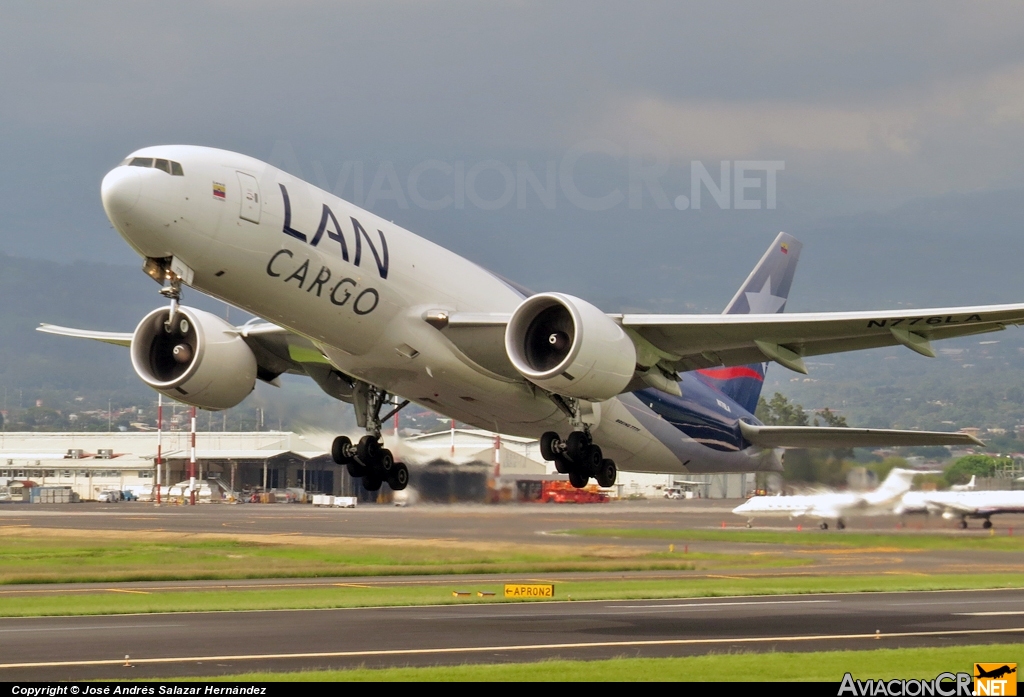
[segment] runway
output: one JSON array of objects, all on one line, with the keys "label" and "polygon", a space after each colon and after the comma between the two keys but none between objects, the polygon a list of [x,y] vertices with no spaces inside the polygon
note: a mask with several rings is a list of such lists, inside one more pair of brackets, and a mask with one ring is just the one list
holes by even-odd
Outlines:
[{"label": "runway", "polygon": [[[165,677],[227,674],[260,670],[427,665],[540,660],[550,658],[597,659],[618,656],[679,656],[728,651],[798,651],[935,646],[972,643],[1017,642],[1024,640],[1024,590],[1009,590],[842,594],[692,599],[527,603],[257,612],[185,613],[75,617],[0,618],[0,681]],[[1004,659],[979,654],[978,661]]]}]

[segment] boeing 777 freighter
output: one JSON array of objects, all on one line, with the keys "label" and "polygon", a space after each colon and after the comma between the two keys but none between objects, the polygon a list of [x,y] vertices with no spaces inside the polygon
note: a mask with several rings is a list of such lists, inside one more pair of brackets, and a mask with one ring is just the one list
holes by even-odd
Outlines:
[{"label": "boeing 777 freighter", "polygon": [[[336,437],[331,454],[371,491],[386,481],[394,490],[405,488],[409,470],[394,459],[381,440],[382,412],[413,402],[482,429],[540,439],[542,454],[579,487],[593,477],[604,487],[614,483],[617,469],[667,473],[781,470],[780,448],[976,443],[966,434],[862,429],[764,426],[753,416],[768,361],[803,374],[805,357],[894,345],[932,356],[931,341],[994,331],[1024,322],[1024,304],[866,312],[783,314],[801,245],[791,235],[779,234],[722,315],[607,314],[583,299],[559,292],[532,293],[433,243],[257,159],[217,149],[182,145],[144,148],[132,154],[103,178],[100,197],[112,225],[137,253],[169,302],[144,316],[133,333],[96,332],[43,325],[40,330],[128,346],[133,367],[145,384],[176,400],[212,411],[236,406],[252,391],[257,379],[273,383],[283,373],[309,375],[328,395],[353,404],[358,424],[367,434],[354,444],[345,436]],[[260,317],[241,326],[178,302],[186,285]]]}]

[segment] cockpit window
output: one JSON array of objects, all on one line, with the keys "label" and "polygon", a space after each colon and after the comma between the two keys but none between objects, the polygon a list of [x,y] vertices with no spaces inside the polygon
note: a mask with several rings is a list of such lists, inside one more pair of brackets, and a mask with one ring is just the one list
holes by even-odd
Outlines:
[{"label": "cockpit window", "polygon": [[183,176],[183,169],[180,163],[159,158],[132,157],[134,158],[128,158],[121,163],[124,165],[151,168],[156,168],[174,176]]}]

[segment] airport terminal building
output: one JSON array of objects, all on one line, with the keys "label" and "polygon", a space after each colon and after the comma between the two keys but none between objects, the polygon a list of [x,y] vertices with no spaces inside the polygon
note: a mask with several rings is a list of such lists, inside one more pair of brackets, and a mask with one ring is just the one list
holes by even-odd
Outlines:
[{"label": "airport terminal building", "polygon": [[[104,492],[129,491],[144,499],[150,497],[156,482],[157,432],[140,432],[0,432],[0,487],[16,484],[27,487],[69,489],[79,500],[99,500]],[[309,436],[287,431],[207,432],[196,432],[197,480],[206,484],[207,496],[217,500],[232,498],[248,500],[253,492],[290,490],[314,494],[361,497],[364,501],[378,500],[378,494],[364,491],[360,479],[350,477],[345,467],[335,464],[329,455],[330,436]],[[554,471],[553,464],[543,460],[536,440],[462,428],[400,437],[384,435],[396,458],[413,466],[413,488],[420,488],[429,501],[505,500],[523,498],[522,492],[543,482],[567,479]],[[620,473],[616,485],[607,493],[616,498],[660,498],[670,492],[683,490],[698,498],[742,498],[753,491],[753,474],[684,475]],[[167,496],[172,486],[188,480],[191,435],[186,431],[164,431],[161,437],[162,470],[160,479],[162,495]]]},{"label": "airport terminal building", "polygon": [[[69,487],[81,500],[96,500],[103,491],[149,491],[156,482],[157,436],[155,432],[79,432],[61,433],[29,432],[25,433],[0,433],[0,480],[29,480],[39,487]],[[198,432],[196,438],[197,477],[222,491],[242,492],[253,489],[304,488],[311,492],[350,496],[352,484],[344,469],[334,464],[327,452],[312,445],[294,432]],[[187,480],[190,454],[190,433],[181,431],[162,433],[161,451],[164,463],[161,479],[165,487]]]}]

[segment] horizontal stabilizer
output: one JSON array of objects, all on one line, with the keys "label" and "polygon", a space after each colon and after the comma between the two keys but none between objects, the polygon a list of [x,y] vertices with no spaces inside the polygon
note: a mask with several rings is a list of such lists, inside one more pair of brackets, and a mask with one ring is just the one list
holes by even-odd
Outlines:
[{"label": "horizontal stabilizer", "polygon": [[95,340],[107,343],[126,347],[130,347],[133,335],[132,333],[121,333],[86,330],[63,327],[49,324],[41,324],[36,330],[46,333],[77,338],[83,338]]},{"label": "horizontal stabilizer", "polygon": [[754,426],[740,421],[742,436],[753,445],[766,448],[821,448],[828,449],[861,447],[955,445],[974,446],[984,444],[973,436],[965,433],[936,432],[884,429],[872,429],[837,427]]}]

